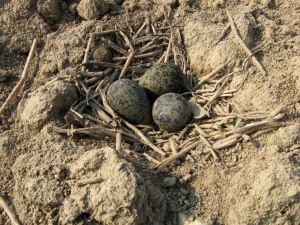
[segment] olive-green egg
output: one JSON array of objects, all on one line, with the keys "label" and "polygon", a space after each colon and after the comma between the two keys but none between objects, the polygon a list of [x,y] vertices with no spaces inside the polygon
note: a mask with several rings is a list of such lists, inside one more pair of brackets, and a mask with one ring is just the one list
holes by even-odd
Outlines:
[{"label": "olive-green egg", "polygon": [[183,74],[180,68],[176,65],[172,63],[168,62],[164,63],[160,63],[155,65],[146,71],[146,73],[140,78],[139,85],[143,87],[146,91],[148,93],[156,97],[169,92],[178,93],[183,89],[184,80],[183,79]]},{"label": "olive-green egg", "polygon": [[121,79],[114,82],[109,88],[107,92],[107,100],[109,105],[120,115],[130,121],[134,123],[141,124],[146,124],[150,123],[152,119],[151,114],[151,107],[147,96],[145,90],[141,87],[134,81],[127,79]]},{"label": "olive-green egg", "polygon": [[184,97],[177,93],[167,93],[157,98],[153,105],[152,112],[152,116],[154,121],[160,129],[172,132],[181,130],[190,119],[191,117],[191,109],[189,106],[188,102]]}]

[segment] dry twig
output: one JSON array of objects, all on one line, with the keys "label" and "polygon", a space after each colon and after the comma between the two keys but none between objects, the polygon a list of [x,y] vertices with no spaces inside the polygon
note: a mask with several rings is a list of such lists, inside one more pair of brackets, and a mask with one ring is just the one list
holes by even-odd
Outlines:
[{"label": "dry twig", "polygon": [[15,225],[21,225],[21,223],[19,221],[17,217],[11,209],[7,204],[3,198],[2,197],[1,195],[0,197],[0,204],[10,219],[12,224]]},{"label": "dry twig", "polygon": [[192,144],[188,146],[179,152],[175,155],[170,156],[169,158],[165,160],[162,164],[158,166],[157,172],[161,171],[164,168],[169,165],[176,160],[180,158],[195,148],[199,145],[199,141],[197,141]]},{"label": "dry twig", "polygon": [[241,46],[249,57],[251,56],[253,62],[260,72],[264,75],[268,74],[266,72],[260,63],[252,53],[241,38],[238,33],[234,24],[234,22],[231,15],[230,14],[228,10],[226,10],[226,13],[228,17],[231,27],[231,29],[233,32],[236,39]]},{"label": "dry twig", "polygon": [[36,47],[37,43],[37,39],[34,39],[34,40],[31,47],[26,63],[24,68],[22,74],[20,81],[17,84],[13,90],[9,95],[5,102],[3,104],[1,108],[0,109],[0,117],[4,112],[5,110],[11,102],[14,97],[17,93],[27,78],[29,67],[32,59],[34,55],[34,51]]}]

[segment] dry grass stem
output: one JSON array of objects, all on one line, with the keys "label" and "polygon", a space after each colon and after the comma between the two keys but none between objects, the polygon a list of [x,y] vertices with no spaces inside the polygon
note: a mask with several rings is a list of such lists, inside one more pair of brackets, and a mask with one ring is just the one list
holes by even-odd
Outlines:
[{"label": "dry grass stem", "polygon": [[228,22],[222,31],[221,35],[215,43],[216,46],[224,37],[229,30],[231,26],[230,22],[229,24]]},{"label": "dry grass stem", "polygon": [[130,49],[132,53],[134,50],[134,48],[131,42],[125,33],[121,30],[120,29],[118,33],[122,36],[125,41],[126,44]]},{"label": "dry grass stem", "polygon": [[93,177],[95,178],[90,178],[79,180],[76,182],[76,185],[77,187],[81,187],[89,184],[94,184],[98,183],[103,182],[103,179],[98,177]]},{"label": "dry grass stem", "polygon": [[114,118],[112,119],[114,119],[118,118],[117,114],[114,111],[110,106],[107,101],[106,93],[102,90],[100,90],[100,93],[105,110]]},{"label": "dry grass stem", "polygon": [[170,148],[172,152],[173,155],[176,155],[177,154],[179,149],[178,145],[175,141],[173,137],[170,137],[169,140],[170,144]]},{"label": "dry grass stem", "polygon": [[290,122],[278,122],[266,121],[262,121],[260,122],[252,123],[248,124],[241,128],[236,129],[235,132],[235,133],[240,134],[249,134],[256,131],[264,129],[274,128],[288,126],[295,125],[298,123]]},{"label": "dry grass stem", "polygon": [[133,50],[129,55],[121,72],[119,78],[120,79],[125,75],[128,70],[129,67],[133,59],[135,54],[136,54],[136,51]]},{"label": "dry grass stem", "polygon": [[206,138],[210,136],[211,135],[209,135],[202,129],[196,124],[195,123],[193,124],[197,132],[204,137],[206,137]]},{"label": "dry grass stem", "polygon": [[228,61],[215,68],[215,69],[210,73],[202,78],[201,79],[198,83],[193,89],[195,91],[203,84],[208,81],[208,80],[212,78],[220,71],[224,68],[225,68],[228,63]]},{"label": "dry grass stem", "polygon": [[196,148],[199,144],[199,141],[197,141],[183,149],[175,155],[173,155],[168,158],[158,166],[157,171],[158,172],[162,170],[164,168],[169,165],[176,160],[182,157],[192,150]]},{"label": "dry grass stem", "polygon": [[119,32],[119,29],[111,29],[113,30],[108,30],[104,31],[91,33],[90,35],[97,36],[108,34],[115,33]]},{"label": "dry grass stem", "polygon": [[209,148],[210,151],[213,157],[217,162],[218,158],[215,152],[214,151],[214,150],[211,144],[203,135],[199,134],[199,136],[204,145]]},{"label": "dry grass stem", "polygon": [[121,147],[122,139],[122,135],[118,129],[116,136],[116,151],[120,152],[122,148]]},{"label": "dry grass stem", "polygon": [[144,28],[146,26],[146,22],[144,22],[140,28],[138,30],[134,36],[135,40]]},{"label": "dry grass stem", "polygon": [[110,47],[114,49],[116,51],[124,55],[128,55],[129,53],[125,50],[117,45],[111,41],[105,38],[101,38],[102,41]]},{"label": "dry grass stem", "polygon": [[189,128],[187,125],[186,128],[185,126],[179,134],[177,138],[177,142],[178,141],[183,138],[183,137],[187,132],[189,129]]},{"label": "dry grass stem", "polygon": [[90,105],[96,112],[99,118],[103,120],[106,124],[110,124],[113,127],[117,127],[117,123],[110,118],[102,109],[98,107],[95,103],[91,102]]},{"label": "dry grass stem", "polygon": [[150,141],[144,134],[133,125],[126,121],[127,120],[121,119],[122,123],[123,123],[129,128],[133,130],[142,140],[147,145],[153,150],[161,154],[162,156],[166,156],[166,153],[161,150]]},{"label": "dry grass stem", "polygon": [[[146,58],[158,55],[161,53],[161,50],[157,50],[149,53],[146,53],[132,56],[134,59],[139,59]],[[113,60],[116,61],[123,61],[128,59],[128,57],[114,57]]]},{"label": "dry grass stem", "polygon": [[0,197],[0,204],[10,219],[12,224],[15,225],[21,225],[21,224],[18,219],[14,212],[11,209],[5,201],[1,195]]},{"label": "dry grass stem", "polygon": [[249,57],[251,57],[252,61],[254,64],[263,75],[267,75],[267,74],[263,67],[260,63],[252,53],[246,45],[239,35],[234,23],[233,19],[231,15],[227,9],[226,12],[226,13],[228,17],[230,23],[231,29],[232,30],[235,37],[237,41],[244,50]]},{"label": "dry grass stem", "polygon": [[173,41],[172,35],[171,33],[171,35],[168,46],[166,52],[164,62],[168,62],[169,61],[169,57],[172,44],[172,39]]},{"label": "dry grass stem", "polygon": [[160,165],[161,163],[161,162],[157,160],[148,154],[147,153],[143,153],[143,154],[147,160],[155,164]]},{"label": "dry grass stem", "polygon": [[34,53],[37,43],[37,39],[34,39],[32,45],[26,62],[22,73],[20,81],[17,84],[3,104],[0,109],[0,116],[2,115],[11,102],[12,100],[15,96],[27,78],[28,73],[30,64],[32,59],[33,59]]},{"label": "dry grass stem", "polygon": [[[86,63],[89,59],[89,54],[91,47],[92,42],[94,38],[93,34],[90,34],[87,44],[87,46],[85,50],[84,57],[82,63],[82,64]],[[84,66],[82,66],[82,71],[85,71],[86,69],[86,67]]]}]

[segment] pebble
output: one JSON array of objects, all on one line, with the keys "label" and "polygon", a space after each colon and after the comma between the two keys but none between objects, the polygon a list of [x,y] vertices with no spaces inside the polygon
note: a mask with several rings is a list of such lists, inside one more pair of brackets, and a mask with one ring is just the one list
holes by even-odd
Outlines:
[{"label": "pebble", "polygon": [[167,142],[163,144],[163,148],[162,146],[164,152],[170,152],[171,148],[170,150],[170,144],[171,143]]},{"label": "pebble", "polygon": [[177,181],[176,177],[167,177],[163,180],[163,184],[167,187],[171,187],[175,185],[176,183],[176,179]]},{"label": "pebble", "polygon": [[182,188],[179,189],[179,190],[181,194],[186,195],[188,194],[188,191],[186,189]]},{"label": "pebble", "polygon": [[184,204],[187,206],[191,205],[189,204],[191,203],[187,200],[184,200]]}]

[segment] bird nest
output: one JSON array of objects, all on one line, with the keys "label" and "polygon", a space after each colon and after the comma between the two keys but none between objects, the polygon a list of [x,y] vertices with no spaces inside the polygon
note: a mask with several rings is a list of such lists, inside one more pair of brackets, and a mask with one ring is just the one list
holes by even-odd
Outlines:
[{"label": "bird nest", "polygon": [[[208,159],[219,160],[221,156],[221,150],[228,148],[244,140],[249,140],[252,132],[262,129],[290,125],[286,122],[277,122],[284,116],[282,112],[284,105],[271,112],[246,112],[235,102],[230,99],[237,90],[229,90],[227,85],[234,74],[244,71],[244,66],[237,71],[224,74],[228,61],[219,66],[207,75],[199,78],[190,73],[183,41],[181,35],[180,27],[172,23],[170,11],[165,10],[164,20],[160,22],[154,22],[148,17],[139,29],[135,31],[131,30],[130,34],[121,28],[89,34],[83,62],[78,68],[66,70],[80,91],[80,97],[75,105],[71,107],[64,119],[71,125],[68,129],[55,127],[54,132],[65,133],[70,135],[83,134],[99,139],[108,138],[114,142],[116,150],[123,154],[127,159],[137,164],[144,165],[143,160],[148,160],[159,172],[180,158],[185,157],[192,161],[196,162],[200,165],[205,163]],[[133,124],[118,115],[107,103],[106,93],[110,85],[116,80],[122,78],[137,80],[149,68],[155,64],[162,62],[172,62],[182,69],[186,88],[189,92],[181,93],[189,100],[193,113],[193,118],[181,131],[171,133],[160,130],[154,125],[141,125]],[[114,51],[113,63],[94,61],[89,61],[89,56],[92,44],[96,40],[100,40]],[[230,28],[237,35],[233,20],[228,12],[230,24],[223,30],[222,39]],[[262,68],[251,52],[245,52],[250,56],[243,61],[247,63],[250,59],[258,66],[258,70],[262,72]],[[136,150],[122,148],[123,141],[132,144]],[[241,39],[237,36],[237,41],[245,48]],[[101,69],[90,72],[91,67]]]}]

